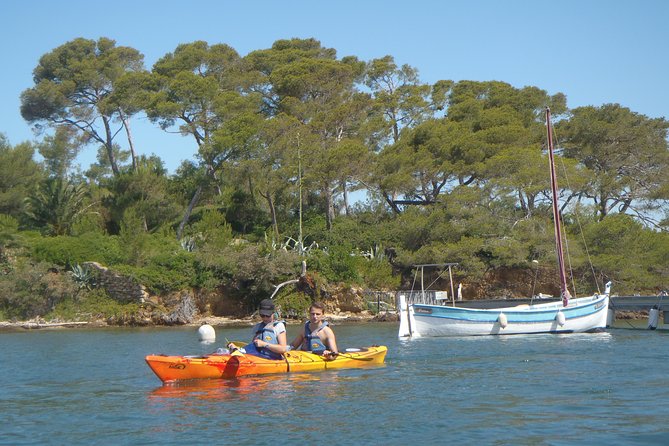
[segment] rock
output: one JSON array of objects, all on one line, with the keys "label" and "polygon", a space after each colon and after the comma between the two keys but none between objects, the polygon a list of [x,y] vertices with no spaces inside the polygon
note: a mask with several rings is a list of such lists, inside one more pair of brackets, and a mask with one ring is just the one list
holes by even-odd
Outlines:
[{"label": "rock", "polygon": [[189,324],[193,322],[198,312],[193,296],[189,292],[184,292],[181,297],[181,301],[174,309],[171,313],[163,316],[162,320],[165,325],[178,325]]}]

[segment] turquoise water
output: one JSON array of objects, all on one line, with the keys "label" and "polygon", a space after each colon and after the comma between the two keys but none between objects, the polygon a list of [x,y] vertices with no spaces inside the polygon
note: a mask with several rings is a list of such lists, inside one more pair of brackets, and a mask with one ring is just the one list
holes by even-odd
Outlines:
[{"label": "turquoise water", "polygon": [[[588,334],[396,340],[397,324],[352,324],[335,326],[340,348],[377,344],[388,345],[387,365],[373,368],[209,381],[199,384],[163,386],[142,359],[148,353],[199,354],[209,352],[229,339],[247,339],[250,329],[217,328],[218,343],[202,347],[195,328],[112,329],[0,332],[0,444],[154,444],[167,445],[206,444],[271,445],[292,443],[408,445],[439,444],[560,445],[587,444],[669,444],[669,332],[615,329],[607,333]],[[289,336],[295,335],[299,326],[289,326]]]}]

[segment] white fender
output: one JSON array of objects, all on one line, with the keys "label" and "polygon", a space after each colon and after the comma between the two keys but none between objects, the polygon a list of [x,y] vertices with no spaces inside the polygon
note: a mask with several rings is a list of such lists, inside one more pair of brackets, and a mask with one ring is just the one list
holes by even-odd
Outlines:
[{"label": "white fender", "polygon": [[608,295],[609,295],[611,290],[612,284],[612,282],[610,281],[606,283],[605,288],[605,294]]},{"label": "white fender", "polygon": [[502,329],[506,328],[508,324],[508,320],[506,315],[504,313],[500,313],[498,317],[498,320],[499,324]]},{"label": "white fender", "polygon": [[651,308],[649,311],[648,325],[648,329],[653,330],[657,328],[659,320],[659,309],[655,308]]},{"label": "white fender", "polygon": [[564,313],[560,311],[559,310],[556,316],[556,320],[559,326],[561,326],[561,327],[565,325],[566,319]]},{"label": "white fender", "polygon": [[610,308],[607,311],[607,318],[606,327],[612,327],[615,321],[615,310],[614,310]]},{"label": "white fender", "polygon": [[400,317],[400,323],[398,335],[399,338],[410,337],[411,335],[409,324],[409,311],[408,306],[406,301],[406,297],[403,293],[398,296],[399,302],[398,308]]}]

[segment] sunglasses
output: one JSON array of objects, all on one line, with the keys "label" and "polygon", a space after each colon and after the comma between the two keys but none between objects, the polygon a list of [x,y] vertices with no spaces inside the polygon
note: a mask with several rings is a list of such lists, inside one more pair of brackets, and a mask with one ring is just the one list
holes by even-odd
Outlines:
[{"label": "sunglasses", "polygon": [[271,315],[261,315],[262,318],[269,317],[273,316]]}]

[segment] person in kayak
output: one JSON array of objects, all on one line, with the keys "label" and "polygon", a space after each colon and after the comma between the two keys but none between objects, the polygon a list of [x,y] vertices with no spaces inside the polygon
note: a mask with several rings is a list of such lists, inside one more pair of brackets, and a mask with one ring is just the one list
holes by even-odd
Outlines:
[{"label": "person in kayak", "polygon": [[335,334],[329,326],[328,322],[323,320],[325,313],[323,304],[319,302],[314,302],[309,309],[309,320],[305,323],[303,332],[300,332],[291,343],[290,347],[307,351],[321,355],[331,360],[338,355],[338,351]]},{"label": "person in kayak", "polygon": [[[275,305],[271,299],[265,299],[260,302],[259,311],[262,321],[253,327],[253,331],[254,335],[251,343],[244,347],[245,353],[254,354],[272,359],[282,359],[282,354],[288,351],[286,328],[284,322],[275,320]],[[238,349],[233,343],[229,343],[227,347],[231,350]]]}]

